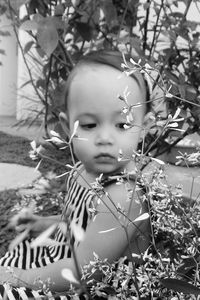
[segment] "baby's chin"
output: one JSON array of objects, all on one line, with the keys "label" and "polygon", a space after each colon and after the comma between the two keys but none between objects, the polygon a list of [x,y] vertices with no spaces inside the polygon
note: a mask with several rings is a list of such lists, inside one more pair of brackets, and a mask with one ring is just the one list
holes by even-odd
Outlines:
[{"label": "baby's chin", "polygon": [[101,168],[95,168],[92,173],[93,173],[96,178],[97,178],[103,174],[105,176],[111,176],[115,174],[118,174],[124,172],[126,168],[121,166],[101,166]]}]

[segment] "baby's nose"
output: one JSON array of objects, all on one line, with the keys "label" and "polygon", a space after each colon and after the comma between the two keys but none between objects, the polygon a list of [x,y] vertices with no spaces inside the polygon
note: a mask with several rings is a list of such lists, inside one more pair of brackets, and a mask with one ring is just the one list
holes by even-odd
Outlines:
[{"label": "baby's nose", "polygon": [[108,130],[104,129],[104,130],[99,131],[96,137],[96,144],[101,145],[105,145],[110,144],[111,146],[114,142],[114,138],[112,132],[111,132]]}]

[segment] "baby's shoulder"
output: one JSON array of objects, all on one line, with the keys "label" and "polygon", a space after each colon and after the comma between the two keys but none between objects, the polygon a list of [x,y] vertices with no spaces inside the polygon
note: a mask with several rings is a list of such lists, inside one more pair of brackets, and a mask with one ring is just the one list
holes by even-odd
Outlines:
[{"label": "baby's shoulder", "polygon": [[143,206],[143,199],[142,194],[138,189],[136,185],[136,181],[131,179],[127,180],[113,181],[112,182],[108,184],[103,188],[103,192],[100,196],[98,203],[98,211],[101,212],[110,211],[120,213],[122,210],[126,215],[130,210],[130,214],[135,216],[135,212],[140,212]]},{"label": "baby's shoulder", "polygon": [[125,200],[127,202],[132,196],[135,189],[135,184],[136,186],[135,179],[133,178],[126,179],[118,177],[117,180],[112,179],[111,181],[105,184],[104,185],[104,190],[106,197],[110,197],[115,203],[124,203]]}]

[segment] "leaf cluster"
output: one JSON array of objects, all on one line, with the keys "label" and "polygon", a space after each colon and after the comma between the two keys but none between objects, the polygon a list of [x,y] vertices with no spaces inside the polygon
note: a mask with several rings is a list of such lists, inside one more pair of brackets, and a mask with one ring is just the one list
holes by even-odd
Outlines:
[{"label": "leaf cluster", "polygon": [[[199,219],[200,211],[199,200],[194,201],[183,198],[180,188],[173,189],[168,185],[162,168],[157,168],[154,172],[150,180],[144,177],[139,180],[144,183],[147,188],[146,193],[146,199],[149,204],[149,212],[151,216],[151,226],[152,230],[151,243],[149,247],[141,256],[142,263],[138,264],[130,261],[128,262],[126,257],[122,258],[114,264],[110,264],[107,260],[103,260],[94,253],[94,259],[90,264],[84,267],[83,273],[83,277],[91,288],[91,294],[100,296],[109,299],[140,299],[197,299],[200,294],[199,266],[200,258],[200,251],[199,242],[200,234]],[[92,279],[92,275],[96,272],[100,273],[103,276],[101,280]],[[137,278],[138,292],[136,288],[135,278]]]},{"label": "leaf cluster", "polygon": [[[23,55],[26,66],[29,70],[30,79],[26,84],[32,84],[38,97],[43,104],[43,108],[36,115],[36,119],[40,116],[44,118],[47,137],[49,122],[57,122],[59,112],[63,109],[64,101],[64,84],[70,72],[81,55],[92,49],[116,49],[121,50],[141,59],[143,66],[147,61],[155,72],[151,72],[154,80],[153,87],[153,95],[150,99],[156,118],[163,118],[163,113],[158,100],[165,100],[167,112],[173,115],[176,110],[180,107],[184,122],[180,125],[186,129],[172,142],[173,146],[187,135],[195,132],[199,133],[200,115],[200,71],[199,60],[200,54],[199,50],[200,34],[198,28],[198,22],[190,20],[188,16],[191,6],[199,12],[199,1],[172,0],[146,1],[133,0],[129,1],[80,0],[74,1],[47,0],[43,1],[27,0],[3,0],[0,6],[2,14],[6,12],[12,20],[16,35],[18,33],[17,29],[24,30],[29,34],[30,40],[23,46],[18,35],[18,43]],[[165,143],[173,130],[167,130],[151,149],[152,152],[155,148],[162,148],[160,152],[167,151],[171,143]],[[37,76],[34,80],[29,62],[30,58],[39,67]],[[158,137],[155,132],[147,137],[148,147]],[[19,9],[23,10],[23,17],[19,17]],[[170,93],[162,93],[164,86]]]}]

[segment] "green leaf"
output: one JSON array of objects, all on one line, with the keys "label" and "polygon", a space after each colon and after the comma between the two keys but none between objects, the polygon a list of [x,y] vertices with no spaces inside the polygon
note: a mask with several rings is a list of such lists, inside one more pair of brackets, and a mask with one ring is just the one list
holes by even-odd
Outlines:
[{"label": "green leaf", "polygon": [[172,16],[176,18],[183,19],[184,18],[184,14],[181,12],[173,12],[169,14],[170,18]]},{"label": "green leaf", "polygon": [[33,20],[28,20],[24,22],[23,22],[19,28],[19,29],[27,31],[37,30],[39,27],[38,23]]},{"label": "green leaf", "polygon": [[68,281],[72,283],[79,284],[79,282],[75,277],[73,273],[70,269],[66,268],[64,269],[62,269],[61,273],[62,277],[66,279]]},{"label": "green leaf", "polygon": [[29,0],[10,0],[10,4],[14,10],[18,10],[22,5],[27,4],[31,1]]},{"label": "green leaf", "polygon": [[0,36],[6,36],[4,37],[9,36],[11,35],[9,31],[5,30],[0,30]]},{"label": "green leaf", "polygon": [[177,84],[179,83],[178,77],[170,71],[166,70],[165,69],[165,74],[167,78],[171,80],[173,82]]},{"label": "green leaf", "polygon": [[46,81],[43,79],[39,78],[36,82],[36,87],[38,88],[42,87],[40,88],[44,89],[46,88]]},{"label": "green leaf", "polygon": [[37,23],[40,24],[40,23],[45,21],[45,19],[41,14],[37,13],[35,15],[34,13],[32,20]]},{"label": "green leaf", "polygon": [[149,218],[149,213],[143,213],[143,214],[137,217],[134,221],[135,222],[137,222],[145,220]]},{"label": "green leaf", "polygon": [[56,17],[52,17],[48,18],[50,21],[51,23],[52,21],[56,29],[62,29],[62,30],[66,29],[66,25],[60,18]]},{"label": "green leaf", "polygon": [[60,75],[63,80],[67,80],[67,76],[68,78],[67,73],[67,72],[65,67],[61,68],[59,71]]},{"label": "green leaf", "polygon": [[187,100],[194,101],[196,99],[197,93],[196,89],[192,86],[191,85],[187,85],[186,88],[186,96]]},{"label": "green leaf", "polygon": [[114,6],[112,1],[110,0],[105,0],[101,1],[101,7],[105,16],[106,23],[110,26],[112,27],[113,26],[117,25],[118,21],[117,16],[117,12],[115,6]]},{"label": "green leaf", "polygon": [[200,289],[197,287],[185,281],[172,278],[164,278],[166,279],[162,279],[161,282],[166,288],[171,289],[177,292],[181,292],[185,294],[192,294],[197,296],[200,295]]},{"label": "green leaf", "polygon": [[46,21],[45,22],[41,22],[40,26],[38,30],[37,35],[38,43],[40,46],[48,56],[50,56],[56,48],[58,44],[59,39],[57,31],[53,23],[54,22]]},{"label": "green leaf", "polygon": [[183,264],[177,269],[177,272],[182,275],[183,274],[185,274],[192,269],[196,267],[198,262],[197,263],[197,259],[193,257],[188,257],[190,258],[187,258],[183,260]]},{"label": "green leaf", "polygon": [[55,6],[55,14],[54,12],[55,16],[62,16],[64,12],[64,5],[63,4],[59,4]]},{"label": "green leaf", "polygon": [[168,33],[169,36],[171,41],[176,42],[177,38],[176,32],[172,30],[169,30]]},{"label": "green leaf", "polygon": [[77,30],[83,39],[89,42],[91,40],[92,36],[92,29],[89,24],[81,22],[76,22],[76,26]]},{"label": "green leaf", "polygon": [[37,44],[36,50],[39,56],[39,57],[44,58],[45,54],[44,50],[39,46]]},{"label": "green leaf", "polygon": [[24,54],[28,53],[34,43],[34,41],[30,41],[26,43],[24,47]]},{"label": "green leaf", "polygon": [[7,10],[7,7],[4,5],[0,4],[0,16],[4,14]]}]

